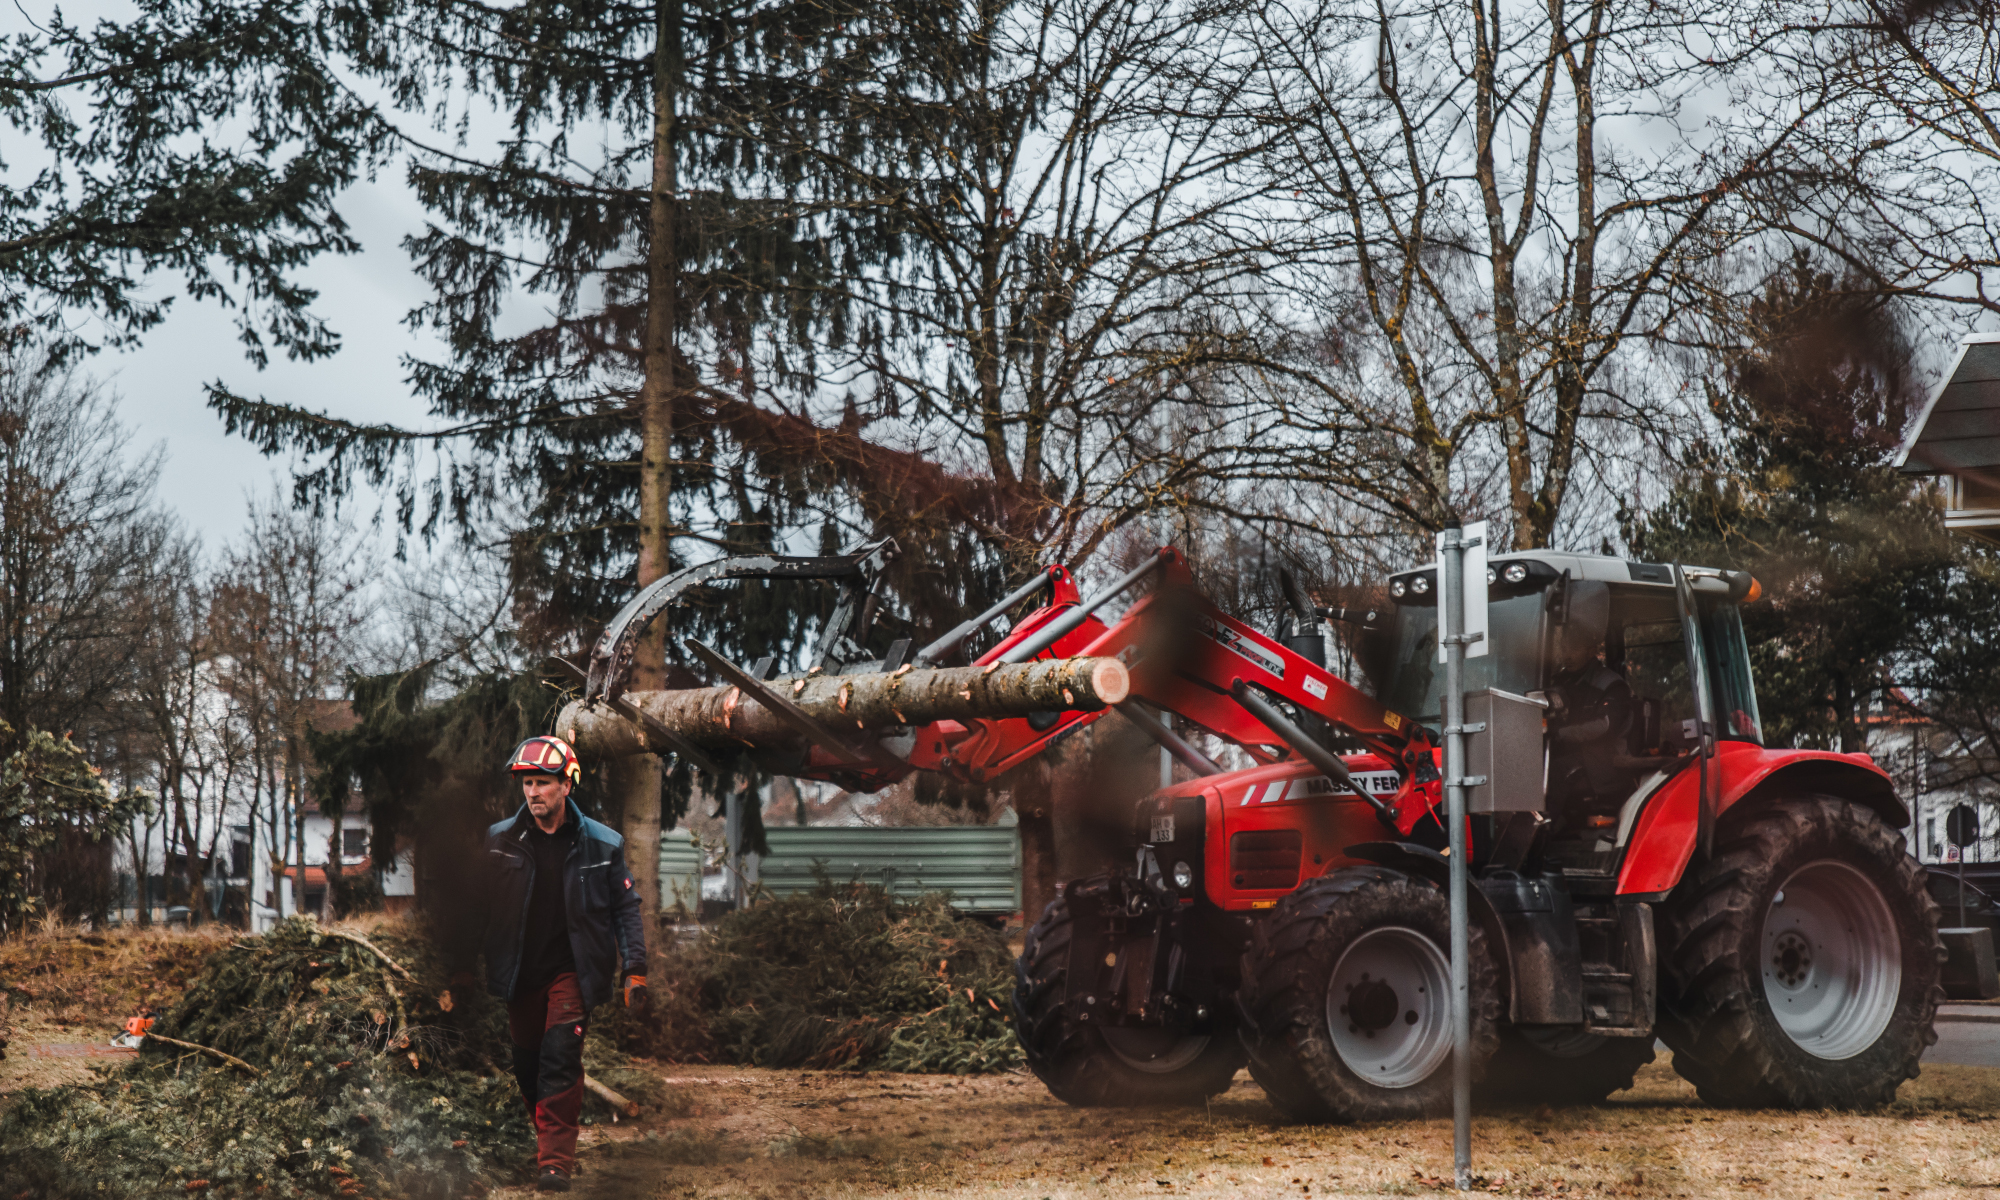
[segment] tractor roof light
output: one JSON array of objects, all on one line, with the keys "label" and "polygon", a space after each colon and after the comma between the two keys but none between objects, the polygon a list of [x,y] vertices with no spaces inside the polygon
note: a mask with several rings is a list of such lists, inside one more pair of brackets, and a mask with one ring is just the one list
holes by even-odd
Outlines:
[{"label": "tractor roof light", "polygon": [[1408,589],[1404,580],[1397,579],[1392,581],[1390,591],[1392,596],[1399,598],[1405,595]]},{"label": "tractor roof light", "polygon": [[1506,566],[1503,573],[1504,580],[1511,584],[1520,584],[1528,578],[1529,572],[1528,567],[1522,563],[1516,562]]},{"label": "tractor roof light", "polygon": [[1418,575],[1411,582],[1411,590],[1420,596],[1428,594],[1431,589],[1431,583],[1428,577],[1423,575]]},{"label": "tractor roof light", "polygon": [[1731,570],[1718,573],[1728,588],[1728,593],[1731,599],[1742,604],[1754,603],[1761,598],[1763,590],[1760,583],[1748,571]]}]

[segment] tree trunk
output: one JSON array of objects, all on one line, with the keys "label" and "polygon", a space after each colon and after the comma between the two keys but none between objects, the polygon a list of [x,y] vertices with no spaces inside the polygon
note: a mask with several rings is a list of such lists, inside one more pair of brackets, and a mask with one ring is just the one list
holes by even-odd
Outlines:
[{"label": "tree trunk", "polygon": [[1843,753],[1856,753],[1863,749],[1856,713],[1857,697],[1845,672],[1835,672],[1833,679],[1834,688],[1833,703],[1839,750]]},{"label": "tree trunk", "polygon": [[[199,859],[199,829],[190,826],[187,815],[186,802],[179,771],[175,769],[170,786],[174,796],[175,822],[175,840],[180,843],[184,858],[183,873],[186,889],[190,926],[199,925],[202,920],[205,898],[204,878]],[[197,799],[197,821],[199,817],[199,799]]]},{"label": "tree trunk", "polygon": [[293,914],[304,912],[305,866],[305,816],[301,799],[302,790],[296,751],[288,746],[285,784],[288,808],[293,830],[294,873],[291,908]]},{"label": "tree trunk", "polygon": [[151,928],[148,881],[149,856],[146,849],[147,835],[143,832],[148,824],[138,817],[133,817],[133,825],[128,826],[128,836],[132,846],[136,889],[135,897],[136,919],[139,928],[143,930]]},{"label": "tree trunk", "polygon": [[328,857],[325,870],[326,888],[320,916],[322,920],[331,921],[341,916],[343,911],[342,891],[344,880],[341,860],[344,834],[343,815],[336,811],[327,844]]},{"label": "tree trunk", "polygon": [[[677,97],[683,71],[680,0],[659,0],[657,9],[651,187],[648,218],[647,311],[639,408],[641,450],[637,582],[642,589],[671,570],[674,408],[680,391],[676,350],[679,317],[677,160],[676,143]],[[651,758],[622,765],[615,773],[627,861],[638,885],[645,928],[653,929],[659,906],[657,861],[660,826],[661,763]],[[637,687],[658,687],[664,680],[664,627],[651,631],[635,650],[633,682]]]},{"label": "tree trunk", "polygon": [[1021,856],[1022,908],[1024,922],[1031,926],[1054,900],[1057,883],[1052,787],[1053,771],[1050,761],[1044,755],[1024,764],[1013,773],[1012,797],[1017,817]]}]

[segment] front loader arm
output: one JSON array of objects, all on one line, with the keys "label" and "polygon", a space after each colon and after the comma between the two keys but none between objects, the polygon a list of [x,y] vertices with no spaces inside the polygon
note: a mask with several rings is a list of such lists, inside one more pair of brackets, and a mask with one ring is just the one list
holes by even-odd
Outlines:
[{"label": "front loader arm", "polygon": [[1429,731],[1416,721],[1393,712],[1331,672],[1227,614],[1191,588],[1152,594],[1078,653],[1121,658],[1133,672],[1133,698],[1174,713],[1270,762],[1281,756],[1288,742],[1237,700],[1232,691],[1239,681],[1334,726],[1395,767],[1403,782],[1386,816],[1405,835],[1437,803],[1440,793],[1435,744]]},{"label": "front loader arm", "polygon": [[[1261,721],[1231,693],[1239,680],[1354,737],[1403,777],[1384,818],[1406,835],[1441,797],[1435,743],[1425,727],[1390,710],[1319,665],[1225,613],[1197,591],[1184,559],[1170,547],[1157,552],[1160,586],[1109,626],[1088,614],[1078,620],[1076,591],[1059,592],[977,661],[982,664],[1005,661],[1017,647],[1034,645],[1038,633],[1066,620],[1076,626],[1031,657],[1084,655],[1117,657],[1133,671],[1133,699],[1175,714],[1267,763],[1285,756],[1288,740]],[[919,729],[910,764],[978,782],[994,778],[1104,715],[1102,711],[1051,713],[1044,718],[938,723]]]},{"label": "front loader arm", "polygon": [[[1069,710],[1021,718],[933,722],[914,730],[915,741],[906,759],[911,768],[936,772],[980,784],[1035,756],[1061,738],[1100,718],[1106,710],[1091,711]],[[1083,602],[1068,569],[1059,564],[1046,568],[1048,595],[1045,603],[1022,619],[1004,638],[973,661],[975,665],[990,665],[1075,611]],[[1086,615],[1076,628],[1058,637],[1052,645],[1033,658],[1071,658],[1103,634],[1106,625],[1093,615]],[[969,631],[953,630],[958,637]]]}]

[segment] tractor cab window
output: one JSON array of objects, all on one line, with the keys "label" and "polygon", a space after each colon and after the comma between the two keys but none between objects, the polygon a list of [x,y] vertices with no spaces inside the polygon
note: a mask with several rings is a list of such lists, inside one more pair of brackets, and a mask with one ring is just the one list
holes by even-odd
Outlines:
[{"label": "tractor cab window", "polygon": [[1718,737],[1728,740],[1739,740],[1762,744],[1761,726],[1745,633],[1737,605],[1726,601],[1705,599],[1702,604],[1703,638],[1708,653],[1712,692],[1717,710]]},{"label": "tractor cab window", "polygon": [[[1438,651],[1439,610],[1435,604],[1410,603],[1397,605],[1386,675],[1378,694],[1382,703],[1394,712],[1412,717],[1435,730],[1440,727],[1444,670]],[[1496,688],[1522,695],[1540,686],[1540,646],[1542,593],[1534,592],[1493,601],[1488,606],[1488,654],[1465,660],[1464,680],[1468,692]]]}]

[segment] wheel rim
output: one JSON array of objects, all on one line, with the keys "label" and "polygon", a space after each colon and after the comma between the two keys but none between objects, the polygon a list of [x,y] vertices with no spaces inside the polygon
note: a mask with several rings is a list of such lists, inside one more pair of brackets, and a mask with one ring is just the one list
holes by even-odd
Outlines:
[{"label": "wheel rim", "polygon": [[1173,1030],[1149,1028],[1125,1028],[1101,1026],[1099,1032],[1111,1053],[1122,1063],[1135,1070],[1151,1074],[1170,1074],[1191,1065],[1208,1047],[1212,1035],[1188,1034]]},{"label": "wheel rim", "polygon": [[1850,1058],[1874,1044],[1895,1013],[1901,982],[1900,942],[1892,912],[1875,882],[1863,872],[1843,862],[1828,860],[1807,864],[1787,878],[1767,910],[1760,947],[1764,994],[1779,1025],[1796,1045],[1817,1057],[1830,1060]]},{"label": "wheel rim", "polygon": [[1376,1086],[1392,1089],[1410,1087],[1427,1079],[1450,1054],[1448,961],[1433,941],[1416,931],[1401,927],[1384,927],[1367,932],[1348,946],[1333,969],[1326,1001],[1327,1028],[1338,1055],[1357,1076]]}]

